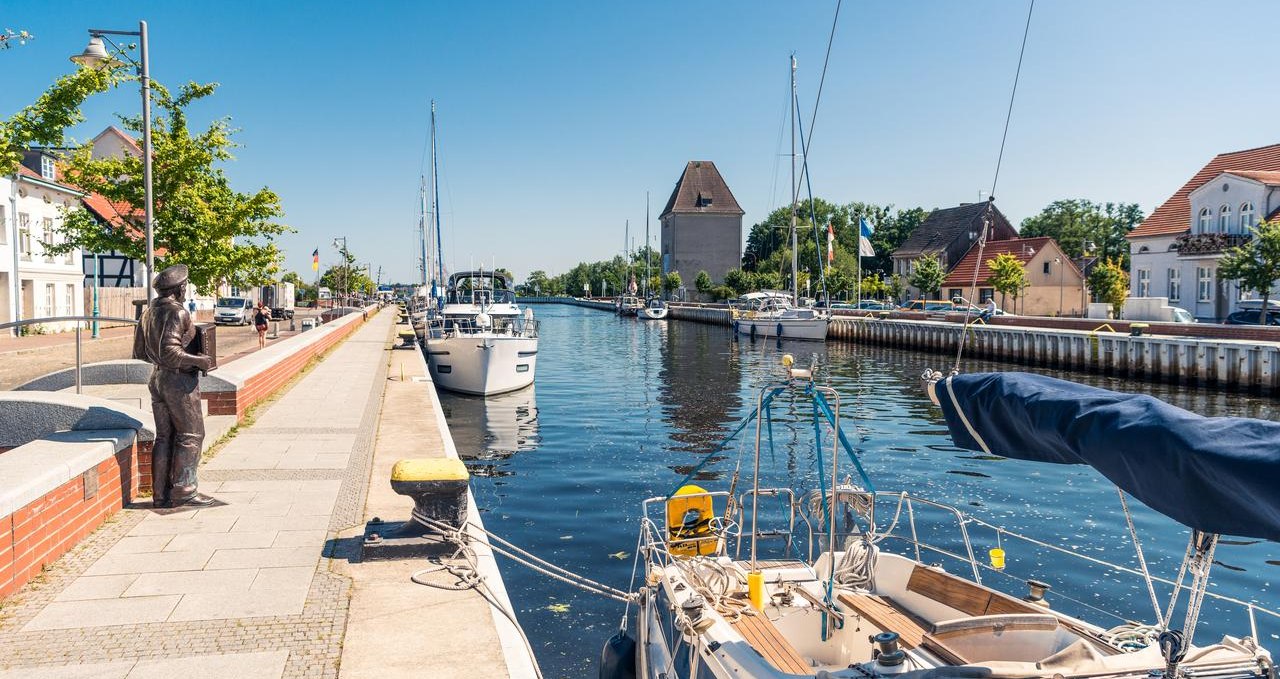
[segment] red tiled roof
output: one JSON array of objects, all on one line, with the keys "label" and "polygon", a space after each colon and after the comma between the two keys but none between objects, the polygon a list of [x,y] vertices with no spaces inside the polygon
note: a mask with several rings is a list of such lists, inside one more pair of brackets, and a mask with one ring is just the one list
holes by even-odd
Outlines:
[{"label": "red tiled roof", "polygon": [[1257,171],[1271,172],[1280,171],[1280,144],[1217,155],[1174,194],[1154,211],[1144,222],[1128,234],[1127,238],[1180,234],[1188,231],[1190,227],[1190,207],[1189,194],[1223,172],[1230,172],[1238,174],[1242,172]]},{"label": "red tiled roof", "polygon": [[1254,171],[1232,170],[1227,170],[1228,173],[1270,185],[1280,184],[1280,171]]},{"label": "red tiled roof", "polygon": [[663,218],[672,213],[717,214],[742,215],[743,211],[713,162],[709,161],[689,161],[659,218]]},{"label": "red tiled roof", "polygon": [[86,208],[104,222],[114,227],[129,227],[132,233],[137,233],[136,220],[142,217],[142,212],[121,201],[112,201],[97,193],[91,193],[84,196],[82,200]]},{"label": "red tiled roof", "polygon": [[[985,285],[992,273],[988,263],[1000,254],[1012,254],[1024,267],[1036,255],[1051,243],[1057,247],[1052,238],[1048,237],[989,241],[983,249],[977,281],[979,285]],[[979,248],[974,246],[949,273],[943,284],[947,287],[970,286],[973,282],[974,268],[978,265],[979,255]],[[1072,267],[1076,268],[1074,263],[1064,256],[1064,261],[1070,263]]]}]

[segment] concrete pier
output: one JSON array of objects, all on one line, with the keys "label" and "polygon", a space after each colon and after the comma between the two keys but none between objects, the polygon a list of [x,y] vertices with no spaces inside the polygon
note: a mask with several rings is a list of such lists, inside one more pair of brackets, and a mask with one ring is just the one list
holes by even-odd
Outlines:
[{"label": "concrete pier", "polygon": [[[208,508],[152,510],[148,501],[126,506],[4,603],[0,621],[0,679],[47,679],[73,677],[124,679],[159,676],[226,677],[253,679],[364,677],[532,677],[534,664],[515,628],[474,590],[444,592],[413,583],[408,575],[430,565],[424,561],[359,563],[360,530],[369,517],[406,518],[413,502],[390,492],[387,468],[398,457],[457,456],[418,351],[393,349],[395,314],[383,311],[346,337],[302,376],[239,426],[228,442],[213,451],[200,470],[200,489],[219,501]],[[479,547],[480,572],[494,601],[511,610],[493,556]]]}]

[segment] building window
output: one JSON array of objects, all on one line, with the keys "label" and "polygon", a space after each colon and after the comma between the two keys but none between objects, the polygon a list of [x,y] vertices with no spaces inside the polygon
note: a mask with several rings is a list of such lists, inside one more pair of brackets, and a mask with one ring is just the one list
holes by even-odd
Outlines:
[{"label": "building window", "polygon": [[1230,233],[1230,223],[1231,209],[1228,205],[1224,204],[1219,208],[1218,229],[1220,233]]},{"label": "building window", "polygon": [[1180,301],[1180,269],[1170,268],[1168,271],[1168,291],[1167,295],[1170,302],[1175,302]]},{"label": "building window", "polygon": [[54,159],[49,156],[41,156],[41,176],[45,179],[52,181],[56,180],[56,169]]},{"label": "building window", "polygon": [[954,301],[963,298],[962,291],[963,290],[954,288],[949,290],[949,296],[948,298]]},{"label": "building window", "polygon": [[1212,302],[1213,272],[1211,268],[1201,267],[1197,267],[1197,287],[1198,285],[1197,300],[1200,302]]},{"label": "building window", "polygon": [[1207,233],[1210,231],[1212,222],[1212,215],[1210,210],[1206,207],[1201,210],[1199,214],[1198,227],[1198,233]]},{"label": "building window", "polygon": [[1051,264],[1048,260],[1043,263],[1043,273],[1046,275],[1050,275],[1051,271]]},{"label": "building window", "polygon": [[42,240],[42,244],[45,255],[46,262],[51,263],[54,261],[54,257],[50,250],[54,243],[54,231],[53,220],[50,218],[43,218]]},{"label": "building window", "polygon": [[979,302],[984,304],[990,301],[994,298],[994,288],[981,288],[979,292]]},{"label": "building window", "polygon": [[30,261],[32,247],[31,243],[30,222],[30,215],[25,213],[19,213],[18,218],[18,243],[17,243],[22,260],[26,261]]},{"label": "building window", "polygon": [[1137,274],[1137,297],[1150,297],[1150,269],[1138,269]]},{"label": "building window", "polygon": [[1241,233],[1245,233],[1253,226],[1254,212],[1254,205],[1250,202],[1245,202],[1240,207],[1240,221]]},{"label": "building window", "polygon": [[75,293],[75,286],[72,284],[66,284],[65,289],[65,315],[71,316],[75,314],[75,305],[74,301]]},{"label": "building window", "polygon": [[45,306],[45,315],[52,316],[56,315],[55,306],[55,284],[51,283],[47,283],[45,286],[45,298],[44,302]]}]

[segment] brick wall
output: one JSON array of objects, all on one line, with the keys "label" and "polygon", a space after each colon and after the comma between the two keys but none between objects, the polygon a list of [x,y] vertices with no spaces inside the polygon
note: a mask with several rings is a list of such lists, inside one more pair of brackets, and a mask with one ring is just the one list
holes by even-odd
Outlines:
[{"label": "brick wall", "polygon": [[320,340],[306,345],[262,371],[248,378],[238,390],[222,392],[202,392],[202,397],[207,401],[209,415],[234,415],[241,420],[249,409],[272,395],[297,375],[312,359],[328,350],[350,335],[366,321],[361,317],[353,313],[351,321],[327,334]]},{"label": "brick wall", "polygon": [[[79,475],[8,516],[0,517],[0,598],[12,594],[41,573],[42,569],[56,560],[128,503],[133,501],[141,487],[139,475],[139,446],[131,444],[84,474]],[[86,477],[96,476],[97,489],[86,499]],[[147,469],[149,474],[149,443],[146,448]]]}]

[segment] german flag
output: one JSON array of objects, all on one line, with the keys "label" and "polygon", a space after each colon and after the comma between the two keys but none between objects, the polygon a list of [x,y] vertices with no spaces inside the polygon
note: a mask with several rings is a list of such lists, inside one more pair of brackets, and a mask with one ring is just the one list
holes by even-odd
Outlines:
[{"label": "german flag", "polygon": [[318,248],[313,251],[312,255],[313,259],[312,265],[313,271],[318,271],[319,265],[319,252]]}]

